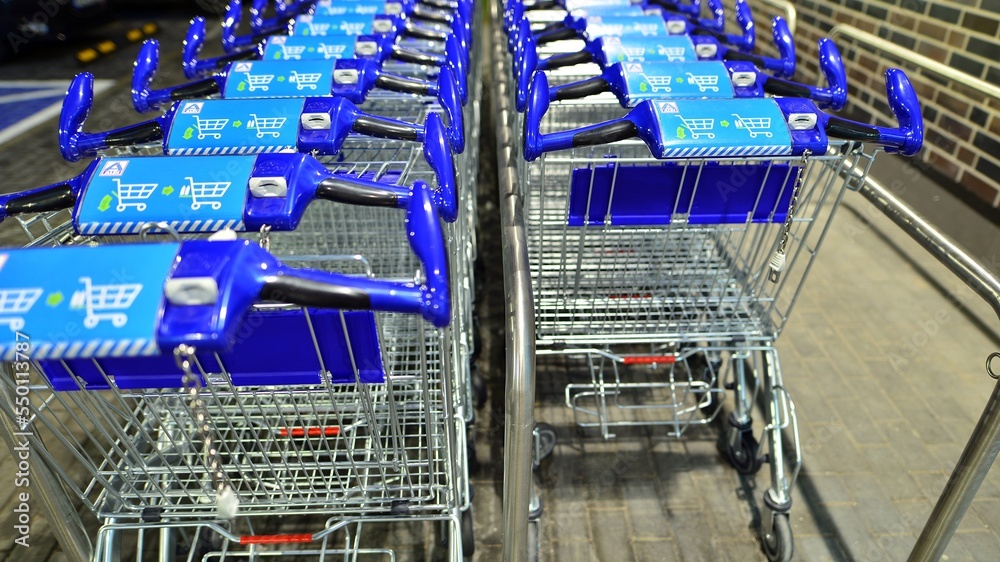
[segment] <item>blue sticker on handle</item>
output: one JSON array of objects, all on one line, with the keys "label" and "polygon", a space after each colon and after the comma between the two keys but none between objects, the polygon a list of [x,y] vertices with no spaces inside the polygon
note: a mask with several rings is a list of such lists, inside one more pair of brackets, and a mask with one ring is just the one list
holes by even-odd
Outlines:
[{"label": "blue sticker on handle", "polygon": [[664,152],[658,158],[766,156],[791,154],[791,140],[783,113],[772,99],[733,99],[724,101],[714,100],[684,100],[652,102],[656,110]]},{"label": "blue sticker on handle", "polygon": [[19,341],[30,340],[30,359],[87,357],[94,356],[113,357],[155,355],[159,352],[155,339],[164,283],[174,263],[180,244],[119,245],[64,247],[0,252],[0,355],[6,362],[18,359],[16,346]]},{"label": "blue sticker on handle", "polygon": [[387,3],[383,0],[367,0],[345,1],[319,0],[314,7],[314,14],[320,16],[341,16],[349,14],[370,15],[383,12]]},{"label": "blue sticker on handle", "polygon": [[374,16],[358,14],[346,14],[342,16],[326,17],[307,15],[301,15],[296,18],[293,25],[291,35],[298,36],[327,36],[331,35],[352,36],[373,34]]},{"label": "blue sticker on handle", "polygon": [[265,60],[250,62],[237,62],[232,65],[227,78],[223,97],[227,99],[253,99],[295,97],[303,97],[313,95],[329,95],[332,87],[334,63],[320,60],[294,61],[280,61]]},{"label": "blue sticker on handle", "polygon": [[347,36],[319,36],[315,37],[296,35],[298,36],[274,36],[267,40],[262,59],[267,61],[278,60],[335,60],[343,58],[354,58],[356,38]]},{"label": "blue sticker on handle", "polygon": [[658,16],[644,16],[640,17],[622,16],[594,16],[587,19],[585,31],[586,37],[592,40],[600,37],[634,35],[645,37],[660,37],[669,36],[663,18]]},{"label": "blue sticker on handle", "polygon": [[227,228],[242,231],[248,185],[256,156],[233,156],[216,158],[192,157],[159,157],[111,158],[103,160],[88,183],[75,218],[78,232],[89,235],[120,234],[138,234],[145,223],[166,222],[179,233],[214,232]]},{"label": "blue sticker on handle", "polygon": [[[180,104],[173,118],[166,144],[166,154],[178,155],[252,154],[285,151],[295,151],[297,146],[299,120],[305,101],[301,99],[212,100],[185,101]],[[261,88],[265,80],[257,81],[255,88]],[[273,81],[287,78],[273,76]]]},{"label": "blue sticker on handle", "polygon": [[724,64],[719,62],[674,63],[660,62],[627,62],[621,64],[626,82],[626,99],[629,107],[635,106],[638,102],[649,99],[712,98],[734,98],[734,93],[729,74]]},{"label": "blue sticker on handle", "polygon": [[653,61],[676,62],[692,62],[698,60],[693,44],[687,36],[669,36],[650,38],[630,35],[621,37],[606,37],[602,39],[602,48],[606,63],[610,65],[616,62],[646,62]]}]

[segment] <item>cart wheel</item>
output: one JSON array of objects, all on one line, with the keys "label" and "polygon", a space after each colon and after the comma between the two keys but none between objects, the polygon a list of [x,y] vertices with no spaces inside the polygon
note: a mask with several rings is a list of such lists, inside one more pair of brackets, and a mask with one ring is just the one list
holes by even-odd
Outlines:
[{"label": "cart wheel", "polygon": [[709,369],[709,360],[703,352],[692,356],[688,362],[691,381],[709,383],[709,391],[693,391],[694,396],[700,405],[708,393],[708,402],[699,409],[708,416],[715,414],[718,410],[723,398],[723,394],[714,391],[720,387],[720,376],[721,364],[713,363]]},{"label": "cart wheel", "polygon": [[533,464],[536,470],[540,465],[542,460],[549,456],[553,452],[557,439],[556,433],[554,427],[549,424],[543,422],[539,422],[535,424],[534,435],[535,443],[534,456],[538,457],[533,459]]},{"label": "cart wheel", "polygon": [[762,537],[762,543],[763,549],[767,557],[770,562],[787,562],[792,559],[794,552],[794,542],[788,513],[776,513],[773,517],[773,525],[770,533],[764,533]]},{"label": "cart wheel", "polygon": [[741,430],[732,428],[728,431],[735,431],[740,433],[738,440],[736,449],[731,445],[732,439],[727,439],[726,453],[730,463],[738,473],[746,475],[754,474],[761,468],[761,464],[758,454],[759,445],[751,430]]},{"label": "cart wheel", "polygon": [[475,551],[474,524],[472,506],[468,509],[462,512],[460,520],[461,535],[463,554],[464,558],[471,558]]},{"label": "cart wheel", "polygon": [[486,404],[488,397],[488,390],[486,382],[479,370],[473,366],[471,377],[471,382],[474,400],[475,409],[482,409]]}]

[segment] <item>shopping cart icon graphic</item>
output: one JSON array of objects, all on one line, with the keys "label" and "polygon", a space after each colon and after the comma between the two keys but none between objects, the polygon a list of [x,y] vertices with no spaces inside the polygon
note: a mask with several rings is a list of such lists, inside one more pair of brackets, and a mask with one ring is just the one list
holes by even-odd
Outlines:
[{"label": "shopping cart icon graphic", "polygon": [[717,86],[719,77],[716,75],[694,75],[687,71],[687,76],[690,83],[698,86],[700,92],[712,91],[717,92],[719,91]]},{"label": "shopping cart icon graphic", "polygon": [[257,75],[246,73],[247,79],[247,83],[249,87],[249,91],[253,92],[257,90],[265,91],[265,92],[269,90],[269,84],[274,80],[274,74]]},{"label": "shopping cart icon graphic", "polygon": [[684,127],[688,129],[691,134],[691,139],[696,140],[703,136],[707,137],[709,139],[715,139],[715,134],[711,132],[714,128],[715,119],[711,118],[699,118],[687,119],[680,117]]},{"label": "shopping cart icon graphic", "polygon": [[671,88],[670,85],[672,80],[672,76],[650,76],[645,74],[641,74],[653,92],[671,92]]},{"label": "shopping cart icon graphic", "polygon": [[744,118],[736,114],[732,114],[736,119],[735,127],[745,129],[749,134],[751,138],[755,138],[760,135],[770,138],[774,135],[768,130],[771,128],[771,118]]},{"label": "shopping cart icon graphic", "polygon": [[337,59],[341,58],[346,49],[346,45],[340,44],[328,45],[320,42],[318,49],[320,53],[322,53],[325,59]]},{"label": "shopping cart icon graphic", "polygon": [[363,34],[365,25],[363,22],[345,22],[347,21],[341,23],[339,27],[340,31],[342,31],[344,35],[353,36],[359,35]]},{"label": "shopping cart icon graphic", "polygon": [[197,136],[199,140],[203,140],[208,137],[212,137],[218,139],[222,139],[222,131],[229,122],[229,119],[203,119],[199,117],[195,117],[195,124],[197,131]]},{"label": "shopping cart icon graphic", "polygon": [[326,23],[322,23],[306,22],[307,27],[305,35],[327,35],[328,32],[332,24]]},{"label": "shopping cart icon graphic", "polygon": [[128,322],[128,317],[123,311],[127,311],[132,305],[143,288],[142,284],[117,284],[95,285],[90,277],[82,277],[78,280],[84,285],[84,289],[73,294],[70,305],[74,308],[86,308],[86,315],[84,321],[84,326],[89,329],[93,329],[102,321],[110,321],[117,329],[122,327]]},{"label": "shopping cart icon graphic", "polygon": [[282,58],[286,60],[300,60],[303,53],[305,52],[306,48],[305,46],[292,46],[281,44]]},{"label": "shopping cart icon graphic", "polygon": [[658,50],[658,54],[667,58],[668,61],[685,61],[685,49],[682,47],[671,47],[659,46]]},{"label": "shopping cart icon graphic", "polygon": [[0,325],[7,325],[13,333],[22,329],[25,325],[24,315],[28,313],[44,291],[40,288],[20,288],[0,290]]},{"label": "shopping cart icon graphic", "polygon": [[218,200],[225,196],[230,187],[233,182],[195,182],[192,177],[187,177],[188,184],[181,189],[180,197],[190,197],[192,200],[191,205],[191,209],[195,211],[206,205],[215,210],[221,209],[223,203]]},{"label": "shopping cart icon graphic", "polygon": [[145,202],[159,185],[155,183],[147,184],[123,184],[120,179],[116,178],[112,180],[116,185],[116,191],[118,202],[115,209],[119,212],[123,212],[129,207],[135,207],[137,211],[141,212],[145,210],[147,206]]},{"label": "shopping cart icon graphic", "polygon": [[323,75],[320,73],[310,73],[300,74],[293,69],[290,81],[296,84],[297,90],[300,91],[306,89],[316,90],[318,82]]},{"label": "shopping cart icon graphic", "polygon": [[643,47],[623,47],[622,50],[626,56],[629,61],[637,60],[641,61],[644,60],[646,49]]},{"label": "shopping cart icon graphic", "polygon": [[284,117],[264,118],[260,118],[255,114],[251,114],[251,119],[246,128],[256,130],[256,136],[259,140],[269,134],[274,138],[279,138],[281,129],[285,124],[288,119]]}]

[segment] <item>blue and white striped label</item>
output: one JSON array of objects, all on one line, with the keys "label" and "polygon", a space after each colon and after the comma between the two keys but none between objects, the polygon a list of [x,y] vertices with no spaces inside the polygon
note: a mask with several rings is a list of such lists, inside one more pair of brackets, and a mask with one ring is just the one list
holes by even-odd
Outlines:
[{"label": "blue and white striped label", "polygon": [[5,361],[24,360],[17,352],[17,343],[30,340],[30,358],[34,360],[68,358],[143,356],[159,354],[155,339],[164,283],[173,265],[179,244],[163,244],[86,246],[15,250],[0,253],[0,355]]},{"label": "blue and white striped label", "polygon": [[783,113],[774,101],[769,99],[735,99],[726,101],[712,100],[652,101],[659,121],[663,152],[656,157],[662,158],[772,156],[791,154],[791,140]]},{"label": "blue and white striped label", "polygon": [[607,63],[612,64],[616,62],[648,62],[653,61],[676,62],[692,62],[698,60],[693,44],[687,36],[666,36],[649,38],[640,36],[623,36],[621,37],[603,37],[602,42],[602,49]]},{"label": "blue and white striped label", "polygon": [[275,36],[267,39],[262,60],[334,60],[354,57],[356,39],[352,36]]},{"label": "blue and white striped label", "polygon": [[734,98],[734,93],[729,74],[723,63],[707,61],[691,63],[644,62],[626,62],[621,65],[626,84],[626,98],[630,108],[643,100],[694,98]]},{"label": "blue and white striped label", "polygon": [[363,0],[347,1],[339,0],[335,2],[332,0],[320,0],[315,3],[314,14],[318,16],[340,16],[348,14],[354,14],[373,15],[377,13],[385,13],[385,8],[386,2],[383,0]]},{"label": "blue and white striped label", "polygon": [[254,154],[296,150],[298,139],[298,125],[305,101],[301,99],[212,100],[192,100],[181,102],[173,118],[166,144],[166,152],[170,155],[203,155]]},{"label": "blue and white striped label", "polygon": [[663,17],[651,15],[638,17],[624,16],[594,16],[587,19],[585,31],[586,37],[592,40],[600,37],[613,36],[636,35],[644,37],[661,37],[669,35]]},{"label": "blue and white striped label", "polygon": [[110,158],[102,161],[85,189],[75,219],[77,230],[83,234],[137,234],[146,223],[165,222],[180,233],[215,232],[226,228],[242,230],[249,180],[256,157],[252,156],[214,157],[164,157]]},{"label": "blue and white striped label", "polygon": [[265,60],[240,62],[231,65],[227,78],[223,98],[228,99],[254,99],[300,97],[315,95],[323,96],[329,95],[332,87],[334,63],[320,60],[292,61],[280,61]]}]

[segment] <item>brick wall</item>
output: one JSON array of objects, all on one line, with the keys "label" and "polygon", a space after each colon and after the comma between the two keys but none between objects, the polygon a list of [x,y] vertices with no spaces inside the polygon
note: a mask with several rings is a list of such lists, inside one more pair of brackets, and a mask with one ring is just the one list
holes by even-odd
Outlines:
[{"label": "brick wall", "polygon": [[[921,99],[926,130],[925,144],[919,158],[945,177],[954,181],[978,199],[993,207],[1000,207],[1000,100],[988,100],[985,95],[930,74],[923,74],[902,62],[872,53],[871,47],[856,45],[854,41],[841,38],[837,41],[847,67],[850,90],[850,106],[845,110],[863,119],[882,124],[890,123],[891,115],[885,102],[884,69],[894,66],[905,69]],[[798,27],[795,33],[799,68],[796,79],[813,83],[817,78],[816,41],[838,23],[849,24],[993,84],[1000,84],[1000,0],[797,0]],[[758,44],[770,44],[770,18],[778,13],[762,2],[751,2],[758,25]]]}]

